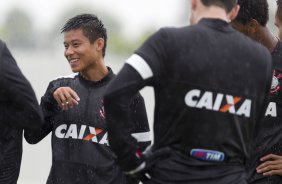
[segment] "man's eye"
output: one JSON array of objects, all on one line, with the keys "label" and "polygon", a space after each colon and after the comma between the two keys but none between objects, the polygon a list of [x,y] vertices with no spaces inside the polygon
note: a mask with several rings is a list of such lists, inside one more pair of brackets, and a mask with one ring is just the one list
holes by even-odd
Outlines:
[{"label": "man's eye", "polygon": [[81,44],[77,43],[74,43],[73,46],[75,47],[77,47]]}]

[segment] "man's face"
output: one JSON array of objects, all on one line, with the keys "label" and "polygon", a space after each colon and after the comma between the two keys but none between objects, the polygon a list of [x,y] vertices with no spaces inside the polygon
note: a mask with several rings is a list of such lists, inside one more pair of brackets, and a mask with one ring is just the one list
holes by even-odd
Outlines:
[{"label": "man's face", "polygon": [[95,66],[95,62],[96,62],[99,56],[99,55],[96,51],[95,46],[96,46],[95,42],[91,45],[88,38],[83,35],[82,29],[77,29],[75,30],[71,30],[64,33],[64,43],[65,49],[64,54],[70,65],[73,72],[83,72],[88,70]]},{"label": "man's face", "polygon": [[279,31],[278,32],[278,36],[281,41],[282,39],[282,22],[278,17],[276,14],[275,19],[275,24]]}]

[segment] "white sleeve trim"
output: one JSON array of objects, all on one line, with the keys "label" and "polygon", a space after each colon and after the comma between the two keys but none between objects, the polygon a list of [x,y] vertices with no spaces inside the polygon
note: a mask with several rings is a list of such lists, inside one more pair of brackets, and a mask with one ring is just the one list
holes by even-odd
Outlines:
[{"label": "white sleeve trim", "polygon": [[135,133],[131,134],[138,142],[147,142],[151,141],[151,136],[150,132],[143,132],[139,133]]},{"label": "white sleeve trim", "polygon": [[153,73],[150,67],[147,63],[143,58],[136,54],[134,54],[128,59],[127,59],[126,63],[132,66],[141,76],[144,80],[149,78],[153,77]]},{"label": "white sleeve trim", "polygon": [[56,78],[56,80],[62,78],[75,78],[75,76],[76,76],[80,73],[72,73],[72,74],[64,76],[60,76]]}]

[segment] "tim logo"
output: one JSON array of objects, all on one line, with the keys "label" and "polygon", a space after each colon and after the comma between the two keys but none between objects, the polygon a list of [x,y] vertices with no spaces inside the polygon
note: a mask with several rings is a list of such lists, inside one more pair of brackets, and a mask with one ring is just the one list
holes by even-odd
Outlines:
[{"label": "tim logo", "polygon": [[219,93],[215,93],[208,91],[201,92],[201,91],[197,89],[193,89],[186,94],[185,98],[185,102],[187,106],[195,108],[204,109],[204,108],[208,110],[217,111],[224,113],[228,113],[235,114],[241,116],[250,117],[252,100],[248,99],[245,99],[241,97],[229,95],[227,95]]},{"label": "tim logo", "polygon": [[191,156],[200,160],[209,161],[213,161],[220,162],[224,161],[225,155],[223,152],[215,151],[211,150],[199,149],[192,149],[190,153]]},{"label": "tim logo", "polygon": [[[109,145],[108,142],[108,134],[104,130],[85,125],[70,124],[69,127],[67,124],[63,124],[59,126],[58,126],[55,131],[55,135],[57,138],[64,139],[79,139],[85,141],[90,141],[95,143]],[[99,137],[100,138],[96,137],[101,134]],[[104,131],[104,135],[102,134]]]}]

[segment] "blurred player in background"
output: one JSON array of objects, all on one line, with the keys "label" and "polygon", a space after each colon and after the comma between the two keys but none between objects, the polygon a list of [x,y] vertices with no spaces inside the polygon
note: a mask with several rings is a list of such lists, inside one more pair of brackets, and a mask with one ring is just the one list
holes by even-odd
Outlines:
[{"label": "blurred player in background", "polygon": [[[282,153],[282,100],[282,93],[281,89],[282,85],[282,43],[274,36],[272,34],[266,25],[269,18],[269,9],[267,0],[239,0],[238,3],[240,6],[240,11],[236,19],[232,22],[232,26],[243,33],[252,38],[263,45],[271,52],[272,58],[273,73],[272,84],[270,92],[270,96],[266,111],[262,114],[265,115],[262,125],[257,132],[253,149],[250,159],[249,166],[250,173],[249,180],[250,183],[260,184],[274,184],[282,183],[282,177],[277,175],[282,175],[282,163],[280,165]],[[278,20],[276,17],[276,25]],[[278,12],[276,16],[278,16]]]},{"label": "blurred player in background", "polygon": [[38,129],[43,123],[43,116],[34,91],[29,82],[22,73],[12,55],[4,42],[0,40],[0,184],[16,184],[19,176],[22,156],[22,144],[23,130],[32,129],[30,130]]}]

